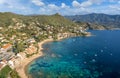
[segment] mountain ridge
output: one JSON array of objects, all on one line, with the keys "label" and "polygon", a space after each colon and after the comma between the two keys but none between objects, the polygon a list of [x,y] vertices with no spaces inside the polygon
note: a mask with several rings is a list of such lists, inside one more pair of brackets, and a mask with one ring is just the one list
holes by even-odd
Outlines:
[{"label": "mountain ridge", "polygon": [[68,16],[64,16],[67,18],[75,22],[85,22],[95,24],[102,25],[108,28],[120,28],[120,15],[111,15],[99,13],[98,14],[96,13],[92,13],[90,14],[80,15]]},{"label": "mountain ridge", "polygon": [[[46,22],[46,23],[49,23],[49,24],[54,24],[52,21],[55,21],[55,24],[57,22],[57,23],[60,22],[59,24],[62,23],[64,24],[65,22],[69,24],[76,24],[69,20],[68,20],[60,15],[58,14],[54,14],[54,15],[33,15],[31,16],[29,15],[28,17],[27,15],[19,15],[19,14],[11,13],[11,12],[0,13],[0,18],[2,18],[2,19],[0,19],[0,24],[3,24],[7,22],[9,22],[10,23],[11,22],[12,18],[16,18],[16,19],[19,19],[25,21],[25,20],[28,20],[28,21],[40,21],[42,23]],[[61,21],[60,19],[62,19]],[[53,20],[51,21],[51,20]],[[34,20],[33,20],[34,19]]]}]

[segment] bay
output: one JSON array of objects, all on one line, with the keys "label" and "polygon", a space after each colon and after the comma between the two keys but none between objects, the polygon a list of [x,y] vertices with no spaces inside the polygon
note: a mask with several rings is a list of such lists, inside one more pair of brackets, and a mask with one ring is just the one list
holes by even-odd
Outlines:
[{"label": "bay", "polygon": [[43,45],[44,51],[43,49],[44,55],[44,56],[37,59],[32,62],[28,67],[28,75],[29,73],[32,77],[33,78],[120,78],[120,30],[101,30],[103,31],[95,30],[91,30],[93,31],[89,31],[93,34],[93,36],[87,37],[73,37],[61,40],[62,41],[55,41],[46,43]]}]

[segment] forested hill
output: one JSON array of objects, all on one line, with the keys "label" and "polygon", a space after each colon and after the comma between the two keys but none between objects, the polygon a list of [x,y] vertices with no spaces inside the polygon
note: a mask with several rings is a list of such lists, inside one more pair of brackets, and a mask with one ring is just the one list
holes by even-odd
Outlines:
[{"label": "forested hill", "polygon": [[8,12],[4,12],[6,13],[0,13],[0,19],[1,17],[0,22],[0,26],[8,26],[14,23],[13,19],[15,19],[19,22],[21,22],[25,24],[30,24],[30,22],[35,22],[33,23],[37,22],[41,24],[48,25],[46,24],[57,26],[55,25],[60,25],[58,26],[62,25],[69,26],[67,25],[71,26],[76,25],[76,24],[69,20],[68,20],[60,15],[59,14],[49,15],[34,15],[30,16],[20,15]]}]

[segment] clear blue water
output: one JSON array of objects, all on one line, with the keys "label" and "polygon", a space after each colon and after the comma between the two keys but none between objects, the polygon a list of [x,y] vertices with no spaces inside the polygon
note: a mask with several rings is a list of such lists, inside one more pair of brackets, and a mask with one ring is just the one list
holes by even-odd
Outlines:
[{"label": "clear blue water", "polygon": [[33,78],[120,78],[120,31],[118,30],[110,31],[112,30],[105,30],[103,31],[91,31],[94,36],[88,37],[74,37],[65,39],[61,41],[57,41],[46,43],[43,46],[44,50],[43,50],[45,55],[33,61],[28,67],[28,72],[32,77]]}]

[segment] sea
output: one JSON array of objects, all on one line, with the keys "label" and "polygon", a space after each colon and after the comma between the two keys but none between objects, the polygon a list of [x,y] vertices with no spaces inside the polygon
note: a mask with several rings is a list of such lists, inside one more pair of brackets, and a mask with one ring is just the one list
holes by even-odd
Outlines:
[{"label": "sea", "polygon": [[43,50],[44,56],[40,57],[36,59],[28,65],[27,72],[31,77],[32,78],[120,78],[120,30],[90,30],[89,32],[93,33],[92,34],[92,36],[88,37],[74,37],[68,38],[58,41],[46,42],[48,43],[43,44]]}]

